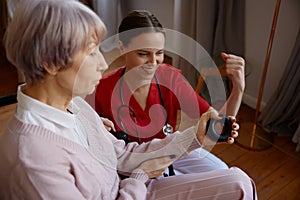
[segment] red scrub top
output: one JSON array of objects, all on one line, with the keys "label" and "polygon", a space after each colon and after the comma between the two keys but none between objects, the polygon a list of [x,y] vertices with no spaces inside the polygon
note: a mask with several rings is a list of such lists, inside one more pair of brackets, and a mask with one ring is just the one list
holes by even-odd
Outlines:
[{"label": "red scrub top", "polygon": [[[144,111],[139,105],[129,89],[125,81],[121,78],[125,67],[120,68],[108,75],[102,78],[96,90],[95,101],[95,107],[96,111],[101,117],[105,117],[113,121],[117,130],[117,131],[121,131],[122,123],[130,141],[137,141],[137,138],[140,138],[140,142],[145,142],[153,139],[154,138],[164,138],[165,134],[161,131],[167,119],[169,124],[175,129],[177,120],[177,114],[180,109],[192,118],[199,118],[201,114],[207,111],[210,106],[204,99],[199,96],[181,74],[181,71],[170,65],[166,64],[160,64],[155,73],[159,82],[157,83],[153,77],[147,100],[146,106]],[[158,84],[160,85],[164,107],[163,108],[159,93]],[[120,85],[122,90],[120,92]]]}]

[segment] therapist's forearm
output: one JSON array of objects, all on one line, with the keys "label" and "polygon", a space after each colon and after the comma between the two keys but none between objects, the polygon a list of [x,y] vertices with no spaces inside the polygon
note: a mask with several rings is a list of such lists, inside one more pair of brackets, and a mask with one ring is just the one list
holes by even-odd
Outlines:
[{"label": "therapist's forearm", "polygon": [[236,116],[240,107],[241,104],[244,91],[243,89],[239,88],[237,88],[233,87],[230,95],[225,103],[219,111],[219,113],[225,114],[229,116]]}]

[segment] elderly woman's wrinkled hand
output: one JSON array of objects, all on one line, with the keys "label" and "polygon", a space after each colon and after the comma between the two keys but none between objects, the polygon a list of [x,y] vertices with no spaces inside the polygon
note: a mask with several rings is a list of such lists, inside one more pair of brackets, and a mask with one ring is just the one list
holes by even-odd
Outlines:
[{"label": "elderly woman's wrinkled hand", "polygon": [[155,178],[161,176],[166,169],[170,165],[175,161],[175,156],[173,155],[169,155],[171,156],[164,156],[144,161],[138,168],[143,170],[148,176],[150,178]]}]

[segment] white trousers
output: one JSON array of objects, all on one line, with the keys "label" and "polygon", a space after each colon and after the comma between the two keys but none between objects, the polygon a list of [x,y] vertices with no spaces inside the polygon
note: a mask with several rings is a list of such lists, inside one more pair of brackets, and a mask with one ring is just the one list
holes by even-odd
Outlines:
[{"label": "white trousers", "polygon": [[222,169],[228,169],[228,166],[220,159],[211,153],[206,150],[202,148],[198,148],[190,153],[189,155],[182,158],[178,160],[173,163],[175,174],[189,174],[205,172]]},{"label": "white trousers", "polygon": [[[230,168],[221,160],[204,149],[200,148],[195,150],[190,154],[178,160],[173,163],[174,170],[176,175],[168,177],[160,177],[156,179],[152,179],[147,182],[148,193],[147,194],[147,199],[180,200],[190,200],[195,199],[212,200],[210,199],[234,200],[238,199],[251,200],[257,199],[257,194],[255,185],[252,179],[248,175],[238,168],[234,167]],[[168,169],[166,171],[168,174]]]},{"label": "white trousers", "polygon": [[238,168],[232,167],[233,168],[216,170],[206,172],[190,174],[185,174],[167,177],[159,179],[152,179],[147,182],[147,199],[152,200],[192,200],[196,199],[207,200],[237,200],[241,199],[246,200],[257,200],[257,194],[255,185],[252,179],[247,176],[248,175]]}]

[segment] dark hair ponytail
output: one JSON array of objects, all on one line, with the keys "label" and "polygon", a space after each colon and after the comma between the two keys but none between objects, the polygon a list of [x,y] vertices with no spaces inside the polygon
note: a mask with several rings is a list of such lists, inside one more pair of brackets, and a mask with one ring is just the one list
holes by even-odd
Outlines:
[{"label": "dark hair ponytail", "polygon": [[161,24],[157,18],[151,13],[149,11],[143,10],[135,10],[131,12],[124,18],[119,26],[118,33],[119,31],[119,38],[123,43],[126,47],[127,46],[131,39],[134,37],[146,32],[160,32],[165,34],[165,32]]}]

